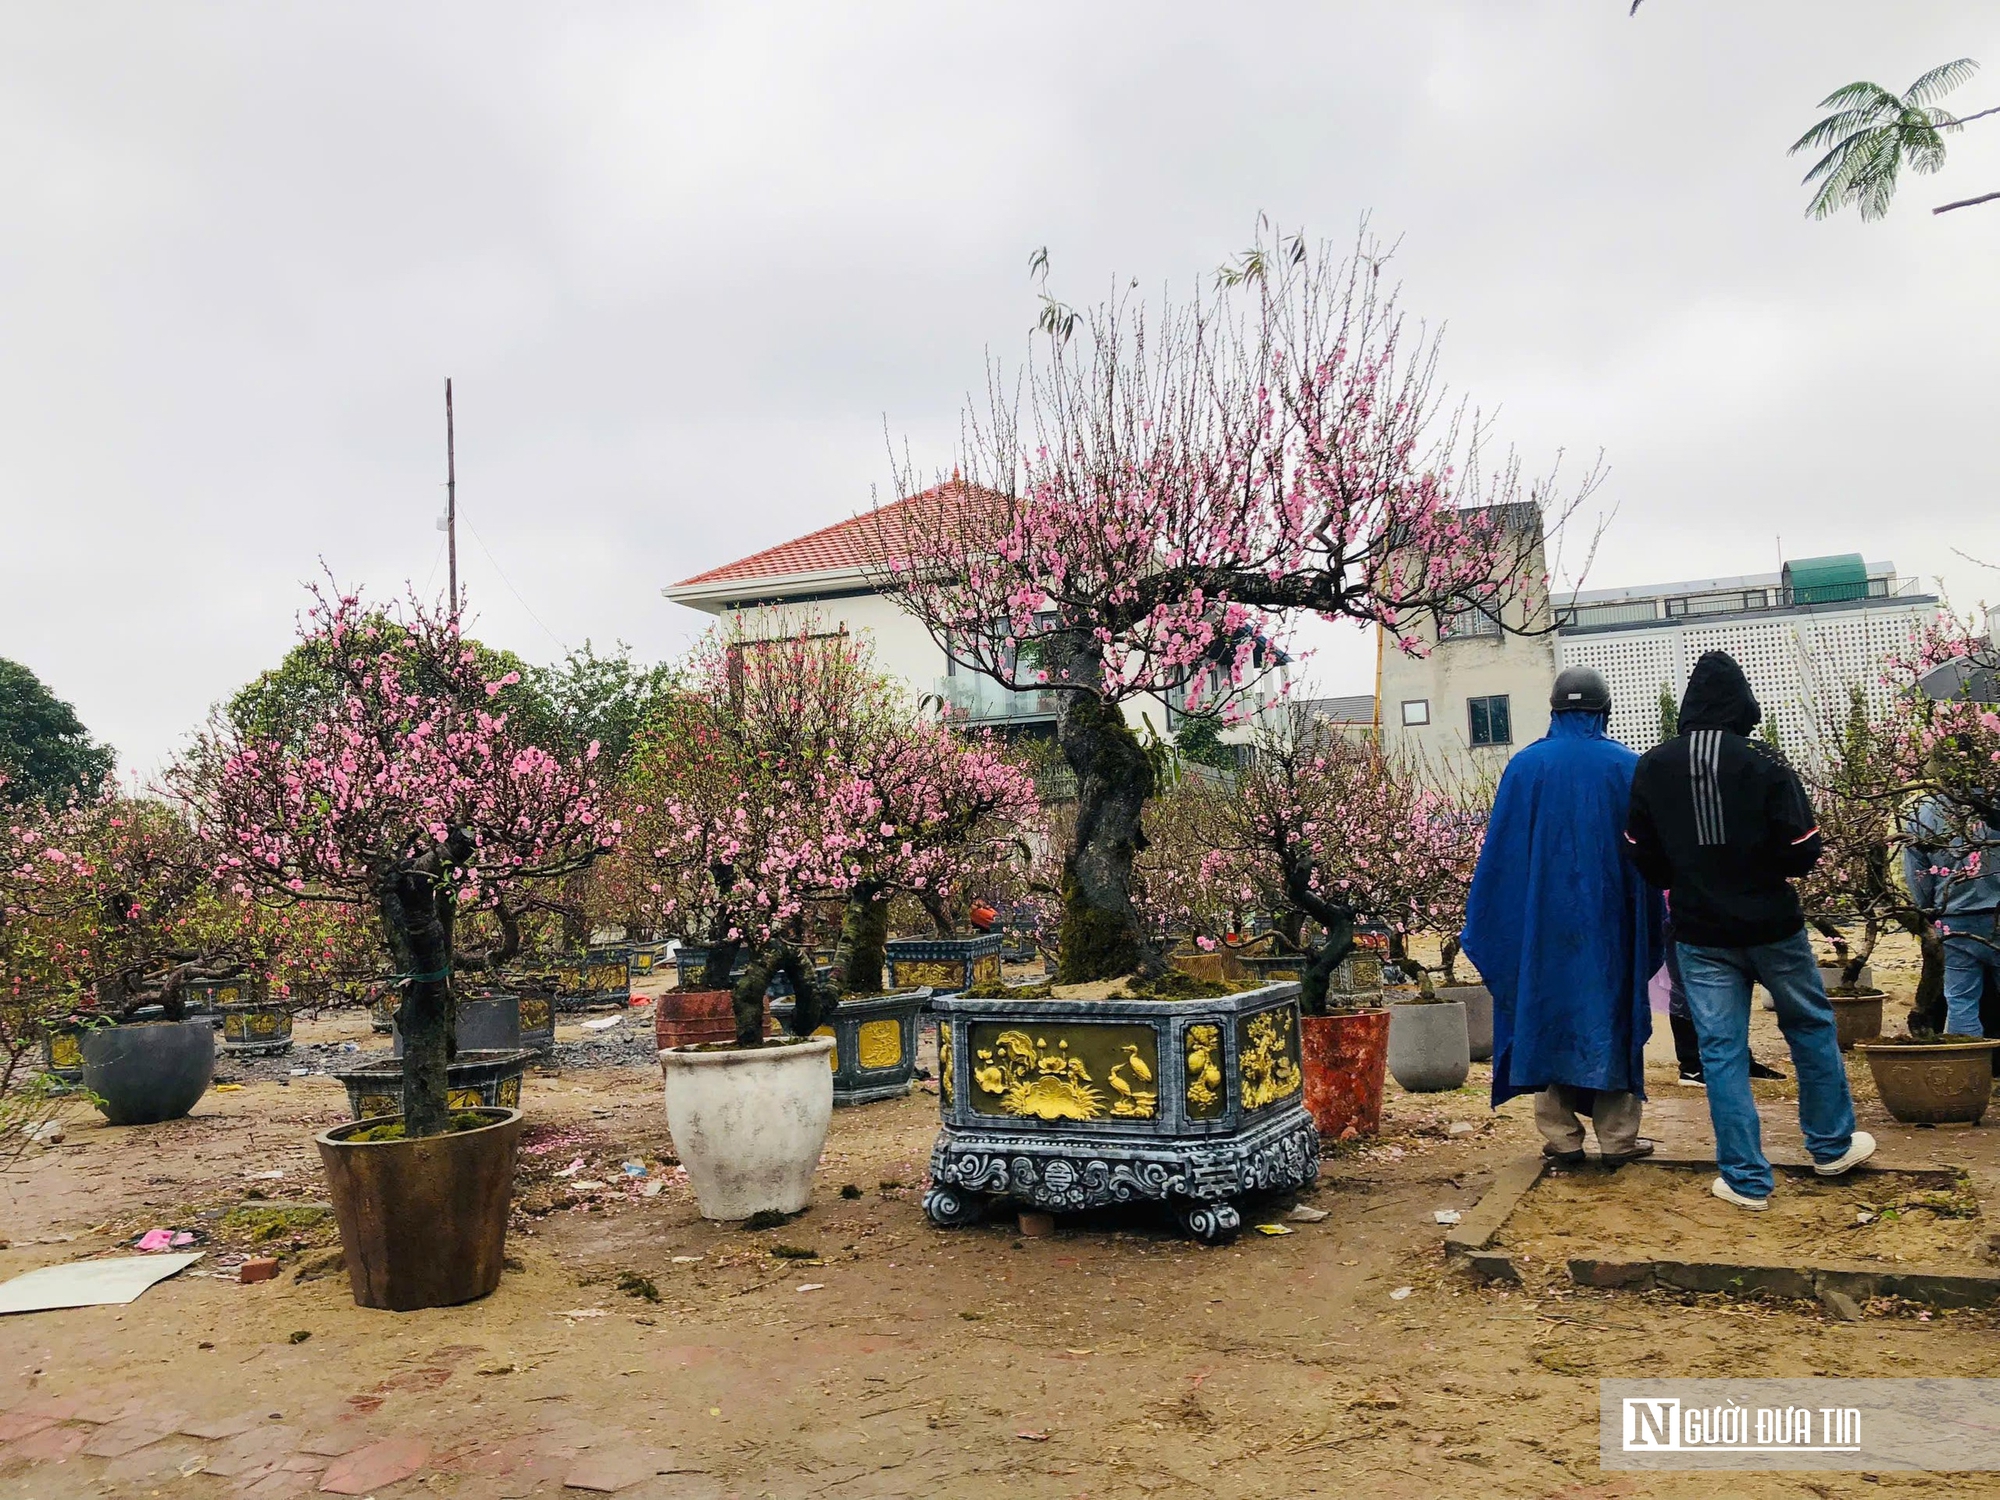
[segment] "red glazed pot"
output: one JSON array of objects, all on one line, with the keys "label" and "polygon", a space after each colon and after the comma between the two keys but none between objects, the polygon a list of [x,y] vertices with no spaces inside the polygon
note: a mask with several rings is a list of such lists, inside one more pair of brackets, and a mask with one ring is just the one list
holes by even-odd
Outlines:
[{"label": "red glazed pot", "polygon": [[1390,1017],[1386,1007],[1339,1014],[1301,1017],[1305,1106],[1323,1137],[1338,1139],[1350,1133],[1371,1136],[1379,1132]]},{"label": "red glazed pot", "polygon": [[714,1042],[730,1042],[736,1035],[730,990],[668,991],[658,996],[655,1019],[656,1046],[660,1049]]}]

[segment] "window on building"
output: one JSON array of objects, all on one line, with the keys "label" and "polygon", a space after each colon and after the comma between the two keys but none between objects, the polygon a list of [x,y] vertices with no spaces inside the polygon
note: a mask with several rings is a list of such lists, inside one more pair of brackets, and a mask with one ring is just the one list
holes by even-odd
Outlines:
[{"label": "window on building", "polygon": [[1417,700],[1404,700],[1401,704],[1401,724],[1406,727],[1427,726],[1430,722],[1430,706],[1427,698]]},{"label": "window on building", "polygon": [[1468,698],[1469,738],[1470,744],[1477,747],[1511,744],[1511,720],[1509,696],[1505,695]]},{"label": "window on building", "polygon": [[1445,620],[1439,631],[1439,640],[1450,640],[1483,637],[1499,637],[1502,633],[1502,625],[1497,615],[1474,606]]}]

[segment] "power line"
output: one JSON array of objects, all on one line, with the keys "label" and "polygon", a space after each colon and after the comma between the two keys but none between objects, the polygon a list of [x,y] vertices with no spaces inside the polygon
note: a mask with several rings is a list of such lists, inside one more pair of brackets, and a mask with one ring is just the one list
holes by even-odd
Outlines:
[{"label": "power line", "polygon": [[476,528],[467,516],[467,525],[499,577],[527,614],[564,653],[568,654],[571,648],[545,624],[511,582]]}]

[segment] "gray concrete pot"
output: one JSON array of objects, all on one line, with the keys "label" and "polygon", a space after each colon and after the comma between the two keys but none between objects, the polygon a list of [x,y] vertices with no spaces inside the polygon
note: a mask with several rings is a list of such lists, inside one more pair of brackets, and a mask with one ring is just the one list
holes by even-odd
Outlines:
[{"label": "gray concrete pot", "polygon": [[1429,1003],[1403,1003],[1390,1006],[1388,1068],[1399,1085],[1409,1092],[1438,1092],[1458,1088],[1469,1073],[1470,1051],[1465,1003],[1440,1001]]},{"label": "gray concrete pot", "polygon": [[186,1117],[212,1081],[215,1056],[214,1032],[206,1018],[179,1022],[158,1022],[91,1028],[82,1035],[83,1087],[101,1099],[100,1110],[112,1125],[143,1125]]},{"label": "gray concrete pot", "polygon": [[1474,1061],[1490,1061],[1493,1053],[1493,998],[1489,989],[1481,984],[1441,987],[1436,992],[1440,998],[1461,1002],[1465,1005],[1470,1059]]}]

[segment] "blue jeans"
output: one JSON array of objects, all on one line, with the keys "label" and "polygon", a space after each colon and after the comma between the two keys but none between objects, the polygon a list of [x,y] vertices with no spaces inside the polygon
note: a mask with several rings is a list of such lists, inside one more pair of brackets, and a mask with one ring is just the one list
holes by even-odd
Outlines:
[{"label": "blue jeans", "polygon": [[1800,1122],[1807,1150],[1816,1162],[1831,1162],[1847,1152],[1856,1125],[1846,1071],[1837,1043],[1835,1018],[1804,930],[1780,942],[1747,948],[1710,948],[1679,944],[1678,956],[1689,1007],[1698,1034],[1720,1175],[1734,1191],[1756,1199],[1770,1195],[1775,1180],[1761,1146],[1761,1126],[1749,1085],[1748,1027],[1753,982],[1761,982],[1775,999],[1778,1023],[1790,1049],[1798,1082]]},{"label": "blue jeans", "polygon": [[1947,1009],[1946,1029],[1951,1033],[1975,1037],[1982,1036],[1981,1001],[1988,970],[2000,970],[2000,947],[1994,946],[1995,914],[1987,912],[1945,918],[1947,933],[1944,939],[1944,986]]}]

